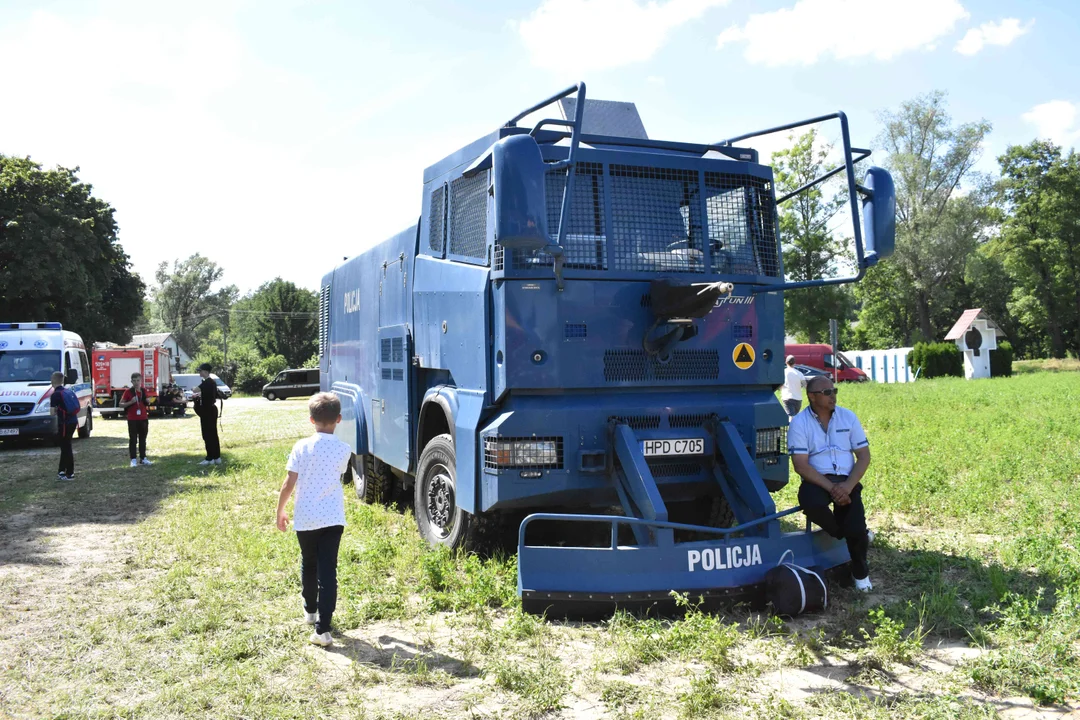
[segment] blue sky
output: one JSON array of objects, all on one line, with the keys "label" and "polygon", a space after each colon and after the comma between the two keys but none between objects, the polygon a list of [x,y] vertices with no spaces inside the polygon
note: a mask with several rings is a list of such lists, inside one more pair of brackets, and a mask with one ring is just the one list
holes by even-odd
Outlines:
[{"label": "blue sky", "polygon": [[[312,288],[333,264],[417,221],[423,168],[499,125],[519,110],[578,80],[587,81],[590,97],[634,101],[652,138],[705,142],[838,109],[848,112],[855,144],[871,145],[879,129],[877,114],[923,92],[945,89],[956,122],[985,118],[994,124],[980,169],[990,171],[1005,146],[1043,136],[1070,147],[1080,141],[1080,7],[1075,1],[937,0],[548,0],[405,2],[326,2],[223,0],[177,4],[84,0],[27,3],[0,1],[0,63],[5,109],[0,115],[0,153],[29,156],[47,165],[81,166],[81,176],[117,209],[122,242],[137,269],[150,283],[157,263],[201,252],[225,267],[225,279],[246,291],[277,275]],[[784,142],[779,138],[757,146],[767,153]]]}]

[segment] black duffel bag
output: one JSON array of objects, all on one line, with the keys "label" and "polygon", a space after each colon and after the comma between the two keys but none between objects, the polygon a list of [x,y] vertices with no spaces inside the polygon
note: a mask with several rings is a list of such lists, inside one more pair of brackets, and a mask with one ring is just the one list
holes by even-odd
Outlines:
[{"label": "black duffel bag", "polygon": [[814,612],[826,608],[828,603],[827,587],[823,578],[817,573],[784,560],[791,551],[787,550],[777,566],[766,572],[765,577],[767,599],[773,606],[778,615],[795,616],[805,612]]}]

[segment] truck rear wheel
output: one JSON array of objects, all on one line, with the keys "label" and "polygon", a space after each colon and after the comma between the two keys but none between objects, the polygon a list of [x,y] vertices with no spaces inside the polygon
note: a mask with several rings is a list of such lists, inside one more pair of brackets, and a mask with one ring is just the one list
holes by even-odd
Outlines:
[{"label": "truck rear wheel", "polygon": [[456,502],[456,456],[453,440],[449,434],[441,434],[429,441],[422,452],[419,460],[414,488],[414,513],[420,535],[432,546],[444,545],[452,549],[462,548],[471,549],[476,522],[474,517],[460,508]]},{"label": "truck rear wheel", "polygon": [[388,467],[372,455],[368,454],[361,456],[353,455],[352,471],[354,490],[358,499],[367,504],[385,504],[389,498],[393,476]]}]

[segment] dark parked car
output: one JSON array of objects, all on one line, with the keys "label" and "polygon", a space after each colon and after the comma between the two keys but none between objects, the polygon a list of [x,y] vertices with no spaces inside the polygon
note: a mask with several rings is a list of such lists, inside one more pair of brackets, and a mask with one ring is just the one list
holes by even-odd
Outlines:
[{"label": "dark parked car", "polygon": [[282,371],[269,383],[263,386],[262,395],[269,400],[282,399],[292,397],[309,397],[319,391],[320,387],[319,369],[290,369]]},{"label": "dark parked car", "polygon": [[828,376],[831,374],[823,370],[805,365],[797,364],[793,367],[804,375],[807,379],[816,376]]}]

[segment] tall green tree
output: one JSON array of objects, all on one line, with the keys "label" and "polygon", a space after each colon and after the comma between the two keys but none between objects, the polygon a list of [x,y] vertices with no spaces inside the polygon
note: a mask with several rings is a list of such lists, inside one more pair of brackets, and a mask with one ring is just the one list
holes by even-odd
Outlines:
[{"label": "tall green tree", "polygon": [[261,356],[266,357],[277,355],[284,357],[289,367],[300,367],[316,353],[318,337],[317,317],[318,301],[317,294],[278,277],[262,285],[254,293],[238,302],[234,308],[234,323],[238,329],[238,339],[249,340]]},{"label": "tall green tree", "polygon": [[[845,255],[843,241],[831,230],[831,224],[845,206],[846,194],[838,182],[827,181],[795,196],[780,207],[779,221],[785,274],[788,281],[806,281],[835,275]],[[845,321],[853,314],[853,300],[849,289],[843,286],[823,286],[785,292],[785,323],[787,333],[811,343],[827,340],[830,318]],[[794,140],[791,147],[773,154],[772,161],[777,195],[787,194],[827,172],[826,162],[832,147],[818,141],[817,131],[812,129]]]},{"label": "tall green tree", "polygon": [[153,293],[153,300],[155,319],[166,331],[173,333],[178,343],[190,353],[196,352],[199,346],[200,331],[203,335],[218,323],[207,324],[208,320],[215,319],[220,322],[239,295],[235,284],[212,289],[220,283],[224,271],[215,263],[198,253],[182,261],[174,261],[171,271],[167,262],[160,263],[156,275],[157,284]]},{"label": "tall green tree", "polygon": [[140,316],[144,290],[143,281],[131,270],[129,259],[118,240],[118,228],[111,205],[92,195],[93,186],[78,179],[79,168],[46,170],[28,158],[0,157],[0,318],[10,321],[43,320],[58,321],[83,336],[84,341],[126,341]]},{"label": "tall green tree", "polygon": [[1030,341],[1035,354],[1049,354],[1060,359],[1069,350],[1080,351],[1080,160],[1074,152],[1063,158],[1060,147],[1046,141],[1035,141],[1024,146],[1011,146],[998,158],[1001,170],[998,188],[1006,217],[995,245],[1012,280],[1009,308],[1028,331],[1042,335],[1042,342]]},{"label": "tall green tree", "polygon": [[[928,340],[938,339],[945,331],[955,308],[950,303],[951,294],[962,281],[967,258],[978,241],[963,230],[972,228],[973,209],[970,203],[955,202],[965,181],[972,179],[972,169],[980,156],[982,143],[991,129],[989,122],[981,121],[954,126],[947,111],[945,93],[938,91],[905,102],[895,111],[882,114],[884,129],[878,142],[887,154],[886,165],[892,173],[897,193],[897,239],[895,255],[890,261],[900,273],[901,293],[915,307],[918,337]],[[863,302],[868,319],[882,311]],[[914,332],[905,337],[906,343],[916,339]]]}]

